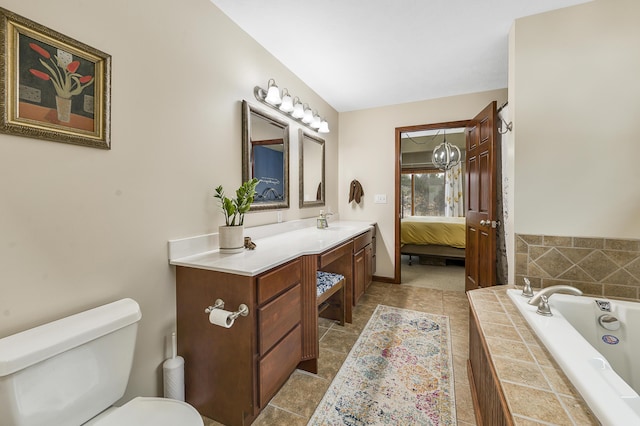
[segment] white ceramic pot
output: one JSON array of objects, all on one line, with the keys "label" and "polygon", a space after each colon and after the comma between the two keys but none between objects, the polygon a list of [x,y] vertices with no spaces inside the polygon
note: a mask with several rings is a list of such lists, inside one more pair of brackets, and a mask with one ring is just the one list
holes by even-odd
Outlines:
[{"label": "white ceramic pot", "polygon": [[219,245],[221,253],[238,253],[244,251],[244,228],[241,224],[240,226],[219,226]]}]

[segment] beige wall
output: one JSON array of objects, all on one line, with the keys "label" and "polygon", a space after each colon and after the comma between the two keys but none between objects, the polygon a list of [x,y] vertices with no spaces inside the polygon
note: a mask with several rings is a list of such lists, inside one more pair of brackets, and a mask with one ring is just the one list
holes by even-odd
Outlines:
[{"label": "beige wall", "polygon": [[[377,254],[377,276],[394,278],[394,216],[396,191],[395,186],[395,131],[397,127],[472,119],[478,113],[490,102],[496,100],[499,106],[507,100],[507,89],[498,90],[372,109],[340,113],[339,195],[341,219],[364,220],[374,220],[378,223]],[[349,185],[353,179],[359,180],[363,187],[365,194],[360,204],[348,203]],[[374,204],[374,194],[386,194],[387,204]]]},{"label": "beige wall", "polygon": [[[84,1],[66,0],[2,0],[3,7],[112,55],[112,150],[108,151],[0,134],[0,271],[0,337],[123,297],[132,297],[140,303],[142,312],[134,369],[126,396],[162,394],[161,365],[168,353],[165,342],[175,326],[175,274],[167,259],[167,240],[213,232],[224,221],[212,196],[214,187],[220,184],[233,191],[241,182],[241,99],[252,101],[254,85],[266,86],[269,77],[317,109],[329,121],[332,132],[326,136],[328,204],[337,205],[338,116],[335,111],[206,0],[179,2],[143,0]],[[290,209],[283,211],[284,220],[318,215],[318,209],[298,210],[298,163],[297,125],[291,127]],[[276,212],[250,213],[244,221],[248,226],[276,222]]]},{"label": "beige wall", "polygon": [[640,238],[640,144],[636,127],[640,116],[640,24],[640,3],[636,0],[598,0],[586,4],[517,20],[511,34],[509,97],[514,125],[515,153],[515,231],[519,234],[531,234],[584,237]]}]

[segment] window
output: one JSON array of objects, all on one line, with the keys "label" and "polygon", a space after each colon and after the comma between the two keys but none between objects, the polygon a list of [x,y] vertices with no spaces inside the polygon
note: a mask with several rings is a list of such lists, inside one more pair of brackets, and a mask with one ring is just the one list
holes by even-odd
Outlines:
[{"label": "window", "polygon": [[446,184],[446,173],[435,166],[432,160],[434,149],[446,141],[446,142],[459,148],[461,153],[461,171],[464,183],[465,167],[466,127],[470,122],[463,121],[413,126],[409,128],[399,129],[398,140],[400,151],[400,172],[401,216],[444,216],[451,207],[445,206]]},{"label": "window", "polygon": [[426,170],[406,171],[402,171],[401,178],[402,216],[445,216],[445,172],[438,170]]}]

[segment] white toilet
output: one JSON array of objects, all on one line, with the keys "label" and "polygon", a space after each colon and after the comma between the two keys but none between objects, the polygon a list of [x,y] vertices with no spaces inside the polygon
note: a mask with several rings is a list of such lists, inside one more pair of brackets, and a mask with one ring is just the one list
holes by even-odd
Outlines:
[{"label": "white toilet", "polygon": [[111,406],[124,395],[132,364],[138,322],[141,318],[140,306],[132,298],[117,301],[0,339],[0,425],[23,426],[47,425],[66,426],[90,425],[95,426],[203,426],[203,421],[197,410],[185,402],[162,398],[137,397],[120,407]]}]

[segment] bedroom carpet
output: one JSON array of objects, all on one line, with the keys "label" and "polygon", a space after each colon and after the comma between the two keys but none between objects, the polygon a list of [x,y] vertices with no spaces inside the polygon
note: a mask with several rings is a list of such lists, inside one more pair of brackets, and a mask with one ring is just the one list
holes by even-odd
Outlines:
[{"label": "bedroom carpet", "polygon": [[424,265],[417,262],[416,256],[413,257],[412,265],[408,265],[409,256],[403,255],[401,258],[401,276],[402,284],[418,287],[452,291],[465,291],[465,266],[453,265],[442,266],[436,265]]},{"label": "bedroom carpet", "polygon": [[449,317],[382,305],[378,305],[317,408],[309,422],[309,426],[332,425],[456,425],[456,418]]}]

